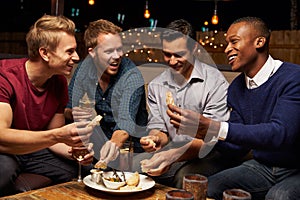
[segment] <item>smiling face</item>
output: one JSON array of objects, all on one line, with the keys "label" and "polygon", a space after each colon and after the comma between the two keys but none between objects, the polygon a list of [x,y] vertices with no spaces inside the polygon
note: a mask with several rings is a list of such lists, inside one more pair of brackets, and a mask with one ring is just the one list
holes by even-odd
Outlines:
[{"label": "smiling face", "polygon": [[177,73],[182,75],[185,79],[189,79],[190,76],[193,69],[193,52],[187,48],[187,38],[185,37],[181,37],[174,40],[170,41],[168,41],[163,39],[163,53],[165,62]]},{"label": "smiling face", "polygon": [[117,74],[121,60],[122,55],[123,57],[122,43],[121,38],[119,34],[115,34],[107,33],[109,34],[100,33],[97,38],[98,43],[97,47],[95,47],[93,51],[90,51],[90,53],[97,61],[97,65],[100,71],[105,75],[113,76]]},{"label": "smiling face", "polygon": [[263,65],[266,60],[260,59],[262,54],[259,49],[263,47],[265,42],[265,38],[261,37],[253,26],[244,22],[240,22],[238,23],[232,24],[229,28],[227,32],[226,40],[228,44],[224,52],[227,54],[228,61],[231,66],[233,71],[242,71],[249,75],[250,77],[257,73],[257,72]]},{"label": "smiling face", "polygon": [[58,45],[54,51],[47,51],[49,60],[48,62],[49,64],[49,68],[51,68],[54,72],[52,73],[57,74],[62,74],[67,76],[71,74],[72,69],[75,63],[79,61],[79,57],[76,51],[77,46],[75,37],[64,32],[62,32]]}]

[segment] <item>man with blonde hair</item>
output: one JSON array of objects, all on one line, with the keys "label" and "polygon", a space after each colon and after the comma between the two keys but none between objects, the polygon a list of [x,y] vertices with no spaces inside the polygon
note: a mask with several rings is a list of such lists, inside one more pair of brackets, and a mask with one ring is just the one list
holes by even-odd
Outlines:
[{"label": "man with blonde hair", "polygon": [[[79,59],[76,49],[77,46],[75,38],[75,24],[68,18],[61,16],[54,16],[44,15],[34,23],[26,37],[29,58],[10,59],[0,60],[0,161],[1,165],[0,176],[0,196],[6,195],[14,193],[14,181],[20,172],[28,172],[43,175],[48,177],[55,183],[63,182],[72,180],[77,174],[77,166],[76,162],[71,155],[71,146],[81,146],[83,142],[88,141],[94,127],[86,127],[88,122],[74,123],[65,125],[65,120],[63,112],[68,101],[67,84],[66,76],[70,74],[74,65]],[[92,150],[80,164],[88,165],[92,162],[93,154]]]}]

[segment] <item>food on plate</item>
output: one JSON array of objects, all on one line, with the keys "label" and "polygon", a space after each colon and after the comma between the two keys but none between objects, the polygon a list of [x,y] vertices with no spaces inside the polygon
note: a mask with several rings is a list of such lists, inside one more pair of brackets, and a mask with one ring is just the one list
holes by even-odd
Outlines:
[{"label": "food on plate", "polygon": [[90,126],[99,126],[100,124],[100,120],[101,122],[102,116],[101,115],[97,115],[87,126],[89,127]]},{"label": "food on plate", "polygon": [[126,185],[126,182],[121,180],[122,179],[118,179],[114,177],[109,177],[107,178],[103,177],[103,179],[102,179],[105,186],[106,187],[110,189],[116,190],[125,185]]},{"label": "food on plate", "polygon": [[95,168],[100,169],[106,169],[107,167],[107,163],[103,161],[98,161],[94,166]]},{"label": "food on plate", "polygon": [[114,176],[110,177],[104,177],[104,179],[112,182],[123,182],[119,176]]},{"label": "food on plate", "polygon": [[171,92],[169,91],[167,91],[166,94],[166,104],[169,105],[167,104],[175,105],[174,100],[174,99]]},{"label": "food on plate", "polygon": [[112,176],[107,176],[103,175],[102,178],[104,184],[107,188],[116,190],[117,189],[118,189],[123,186],[127,184],[126,183],[124,179],[123,181],[114,169]]},{"label": "food on plate", "polygon": [[140,180],[140,176],[138,172],[136,170],[136,172],[130,175],[131,176],[126,179],[126,184],[129,186],[136,186],[138,185]]},{"label": "food on plate", "polygon": [[120,186],[120,190],[142,190],[142,187],[136,186],[132,186],[126,185],[121,187]]},{"label": "food on plate", "polygon": [[[122,180],[115,170],[113,174],[108,176],[109,173],[103,173],[102,178],[104,186],[109,189],[118,190],[138,190],[142,189],[142,188],[138,186],[140,181],[140,176],[138,172],[127,174],[126,175],[126,179]],[[125,175],[123,171],[122,173],[124,177],[125,177]]]}]

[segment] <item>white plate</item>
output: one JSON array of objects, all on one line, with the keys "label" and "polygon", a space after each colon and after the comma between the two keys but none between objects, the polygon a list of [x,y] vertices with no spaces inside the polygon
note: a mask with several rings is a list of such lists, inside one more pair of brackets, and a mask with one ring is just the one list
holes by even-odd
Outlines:
[{"label": "white plate", "polygon": [[[91,179],[91,175],[86,176],[83,180],[84,184],[89,187],[102,191],[112,194],[117,195],[124,195],[132,193],[139,192],[150,189],[151,188],[155,185],[155,181],[151,178],[145,175],[140,174],[140,181],[138,186],[136,186],[141,188],[142,189],[132,190],[114,190],[106,188],[102,183],[98,184],[92,181]],[[127,178],[132,174],[134,174],[131,172],[123,172],[125,173],[125,177]],[[103,172],[105,173],[103,174],[108,173],[108,176],[112,176],[112,172]],[[120,177],[122,178],[121,174],[122,174],[121,172],[117,172]],[[107,176],[106,174],[105,177]]]}]

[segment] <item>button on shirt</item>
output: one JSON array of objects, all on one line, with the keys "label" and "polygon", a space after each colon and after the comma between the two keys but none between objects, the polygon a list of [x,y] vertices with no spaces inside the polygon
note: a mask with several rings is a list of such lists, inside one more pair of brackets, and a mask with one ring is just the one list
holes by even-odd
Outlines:
[{"label": "button on shirt", "polygon": [[[254,89],[258,87],[267,81],[279,68],[282,64],[282,61],[278,60],[275,60],[269,55],[268,59],[261,69],[258,72],[253,78],[251,78],[245,75],[245,79],[246,85],[248,89]],[[227,136],[228,130],[228,123],[226,122],[221,122],[221,124],[219,134],[219,139],[221,140],[225,140]]]},{"label": "button on shirt", "polygon": [[259,86],[253,81],[255,80],[251,79],[248,81],[249,86],[248,87],[249,89],[253,89]]}]

